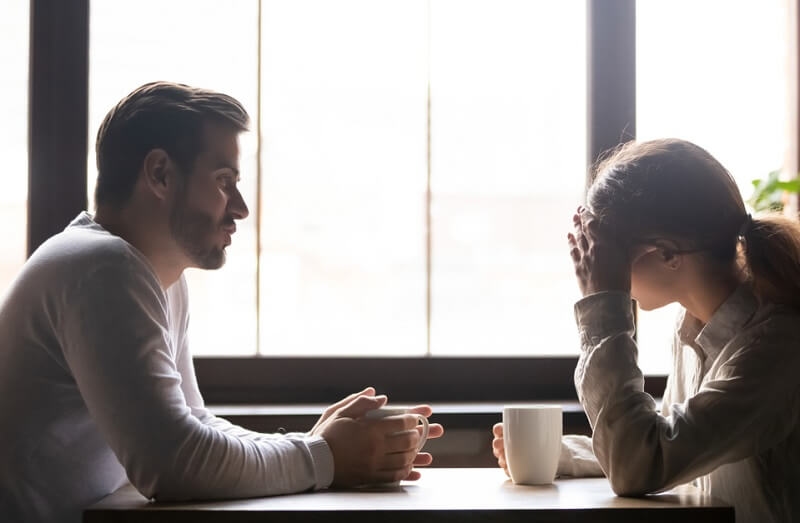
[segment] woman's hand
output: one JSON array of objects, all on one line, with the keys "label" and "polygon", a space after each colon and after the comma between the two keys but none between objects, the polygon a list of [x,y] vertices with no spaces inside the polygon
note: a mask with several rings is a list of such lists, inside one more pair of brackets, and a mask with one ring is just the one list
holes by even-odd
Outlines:
[{"label": "woman's hand", "polygon": [[631,261],[628,248],[616,241],[610,231],[603,228],[595,217],[580,205],[573,217],[573,232],[568,233],[568,241],[570,248],[570,254],[574,264],[577,282],[584,297],[597,292],[614,290],[626,292],[630,292],[631,286]]},{"label": "woman's hand", "polygon": [[505,455],[503,433],[503,423],[496,423],[493,427],[493,432],[494,438],[492,444],[494,456],[498,459],[498,464],[505,472],[507,476],[510,476]]}]

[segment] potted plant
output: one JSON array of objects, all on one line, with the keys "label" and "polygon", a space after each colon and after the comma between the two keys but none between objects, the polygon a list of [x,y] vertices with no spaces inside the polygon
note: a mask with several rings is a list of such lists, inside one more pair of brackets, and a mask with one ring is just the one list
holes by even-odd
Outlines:
[{"label": "potted plant", "polygon": [[764,178],[753,180],[753,192],[747,202],[755,212],[762,212],[766,211],[781,212],[786,204],[790,195],[800,193],[800,179],[796,178],[788,181],[779,180],[780,170],[776,170],[771,172]]}]

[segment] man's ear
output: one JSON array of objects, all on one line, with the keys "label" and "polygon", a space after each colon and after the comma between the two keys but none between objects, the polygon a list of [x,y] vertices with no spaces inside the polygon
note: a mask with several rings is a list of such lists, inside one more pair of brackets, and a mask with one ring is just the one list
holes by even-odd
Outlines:
[{"label": "man's ear", "polygon": [[162,201],[166,199],[172,182],[171,175],[174,169],[174,165],[167,152],[162,149],[153,149],[148,152],[143,161],[142,174],[145,185],[152,194]]}]

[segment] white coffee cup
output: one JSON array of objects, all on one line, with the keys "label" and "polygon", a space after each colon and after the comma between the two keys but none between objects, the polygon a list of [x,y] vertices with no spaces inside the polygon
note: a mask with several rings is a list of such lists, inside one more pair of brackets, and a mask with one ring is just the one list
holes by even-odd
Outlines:
[{"label": "white coffee cup", "polygon": [[[368,419],[377,419],[412,414],[417,417],[418,422],[422,427],[422,432],[419,443],[417,448],[417,452],[421,451],[427,440],[429,431],[429,423],[427,418],[420,414],[412,413],[410,407],[382,406],[384,407],[369,411],[364,417]],[[372,485],[375,487],[395,487],[399,485],[401,481],[396,481]]]},{"label": "white coffee cup", "polygon": [[407,407],[385,406],[367,412],[364,418],[371,419],[379,419],[394,416],[399,416],[411,414],[417,417],[418,421],[422,426],[422,432],[418,446],[417,452],[421,451],[427,439],[429,430],[429,423],[427,418],[423,415],[411,412],[411,408]]},{"label": "white coffee cup", "polygon": [[512,480],[515,484],[538,485],[549,484],[554,481],[561,451],[562,421],[562,410],[560,406],[542,405],[523,405],[521,406],[505,406],[503,412],[503,435],[506,461]]}]

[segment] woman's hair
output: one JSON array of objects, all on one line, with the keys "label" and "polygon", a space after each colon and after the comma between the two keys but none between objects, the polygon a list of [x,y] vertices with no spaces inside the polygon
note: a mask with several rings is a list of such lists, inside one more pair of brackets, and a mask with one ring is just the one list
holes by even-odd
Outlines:
[{"label": "woman's hair", "polygon": [[247,130],[249,119],[247,112],[237,100],[225,94],[171,82],[152,82],[139,87],[119,102],[106,116],[98,131],[96,145],[98,175],[95,194],[96,205],[107,204],[119,206],[124,205],[131,195],[144,159],[150,151],[157,148],[164,149],[185,173],[190,173],[197,156],[206,148],[204,127],[208,123],[227,126],[238,132]]},{"label": "woman's hair", "polygon": [[594,171],[594,178],[587,195],[587,206],[600,222],[611,229],[626,243],[645,239],[666,238],[674,240],[686,251],[699,251],[720,264],[740,262],[759,299],[800,308],[800,224],[778,214],[771,214],[755,218],[750,217],[734,180],[728,171],[704,149],[687,141],[675,139],[662,139],[644,142],[629,142],[612,151],[598,163]]}]

